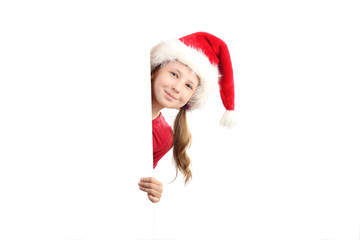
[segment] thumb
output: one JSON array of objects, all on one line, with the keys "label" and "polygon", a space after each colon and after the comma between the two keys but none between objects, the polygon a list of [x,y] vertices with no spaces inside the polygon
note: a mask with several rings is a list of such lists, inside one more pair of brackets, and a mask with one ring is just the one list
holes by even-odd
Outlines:
[{"label": "thumb", "polygon": [[156,197],[155,197],[152,195],[148,194],[148,197],[151,202],[156,203],[160,201],[160,199]]}]

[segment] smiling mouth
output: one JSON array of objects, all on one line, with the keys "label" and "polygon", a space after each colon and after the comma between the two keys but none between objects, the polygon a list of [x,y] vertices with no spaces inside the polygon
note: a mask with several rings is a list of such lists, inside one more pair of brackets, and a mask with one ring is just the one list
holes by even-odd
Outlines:
[{"label": "smiling mouth", "polygon": [[174,100],[177,100],[175,97],[166,91],[165,92],[169,97],[170,98]]}]

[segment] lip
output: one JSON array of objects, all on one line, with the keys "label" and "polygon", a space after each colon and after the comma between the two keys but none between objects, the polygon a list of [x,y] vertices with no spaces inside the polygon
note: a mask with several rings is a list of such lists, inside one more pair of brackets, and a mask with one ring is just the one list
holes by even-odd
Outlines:
[{"label": "lip", "polygon": [[169,97],[170,98],[174,100],[177,100],[174,96],[166,91],[165,92]]}]

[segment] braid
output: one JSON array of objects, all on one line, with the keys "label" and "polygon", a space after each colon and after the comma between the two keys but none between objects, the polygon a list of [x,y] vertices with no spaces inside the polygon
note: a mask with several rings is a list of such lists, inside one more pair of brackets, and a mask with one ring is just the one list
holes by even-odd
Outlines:
[{"label": "braid", "polygon": [[176,175],[174,180],[176,179],[178,174],[178,169],[182,172],[185,177],[185,185],[192,177],[192,173],[190,168],[191,162],[189,157],[186,152],[187,147],[191,145],[191,135],[190,131],[188,127],[186,116],[186,108],[181,108],[178,113],[175,120],[174,125],[173,137],[174,141],[173,148],[173,155],[176,165]]}]

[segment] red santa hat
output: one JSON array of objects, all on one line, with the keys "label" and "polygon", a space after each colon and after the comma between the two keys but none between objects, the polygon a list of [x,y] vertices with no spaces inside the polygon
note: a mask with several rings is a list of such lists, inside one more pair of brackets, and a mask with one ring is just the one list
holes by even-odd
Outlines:
[{"label": "red santa hat", "polygon": [[205,103],[213,90],[219,89],[221,98],[226,111],[219,123],[224,126],[232,127],[236,124],[235,115],[235,101],[233,72],[231,60],[228,48],[224,41],[214,35],[204,32],[198,32],[183,37],[179,39],[171,40],[162,42],[151,49],[151,70],[163,65],[170,61],[178,61],[188,66],[199,78],[200,82],[194,94],[187,104],[190,110],[201,108]]}]

